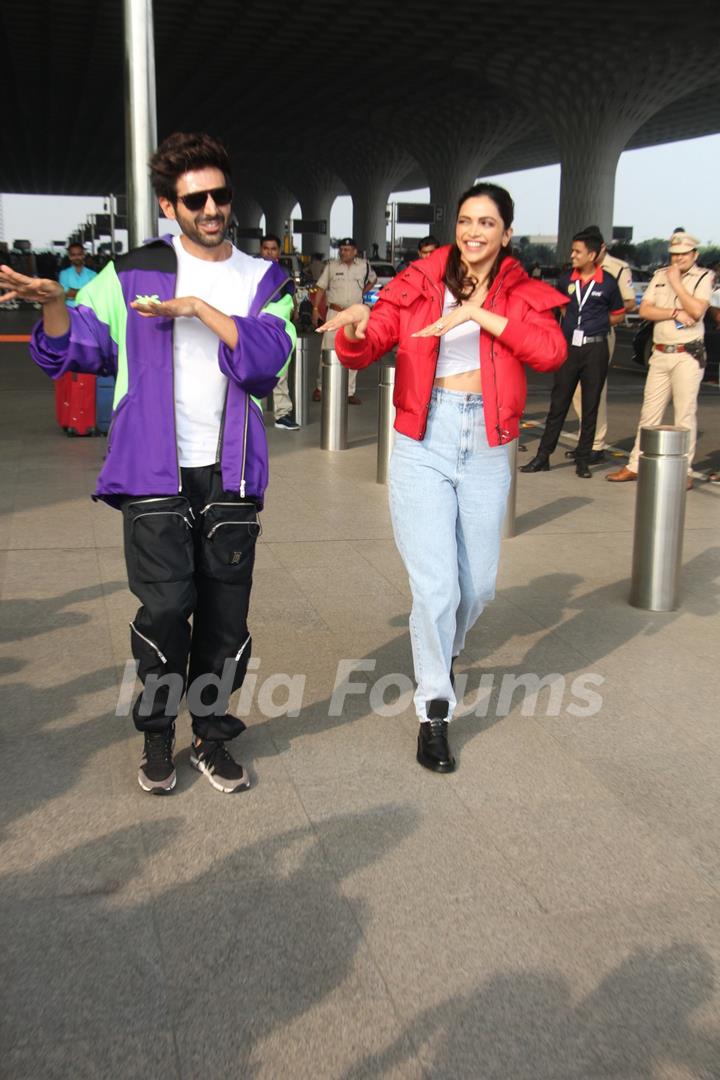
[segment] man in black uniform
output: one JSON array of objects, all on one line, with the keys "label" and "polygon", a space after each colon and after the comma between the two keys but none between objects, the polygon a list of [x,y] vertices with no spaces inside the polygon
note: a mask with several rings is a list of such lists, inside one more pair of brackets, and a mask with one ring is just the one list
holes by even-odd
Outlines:
[{"label": "man in black uniform", "polygon": [[548,470],[550,456],[556,447],[576,386],[580,382],[582,398],[582,419],[580,436],[575,456],[576,474],[584,479],[592,476],[588,464],[594,439],[599,401],[607,375],[609,361],[608,336],[610,328],[624,319],[625,307],[615,278],[599,266],[602,240],[596,230],[586,229],[574,236],[571,251],[572,272],[562,274],[557,288],[571,297],[562,320],[562,327],[569,345],[568,360],[555,373],[549,413],[536,456],[519,470],[528,473]]}]

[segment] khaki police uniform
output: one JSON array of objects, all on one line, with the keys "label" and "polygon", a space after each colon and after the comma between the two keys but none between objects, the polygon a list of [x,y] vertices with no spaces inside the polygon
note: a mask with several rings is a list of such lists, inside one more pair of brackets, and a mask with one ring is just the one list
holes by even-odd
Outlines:
[{"label": "khaki police uniform", "polygon": [[[367,260],[356,256],[349,265],[339,259],[329,260],[317,282],[318,287],[325,290],[328,307],[327,319],[332,318],[334,314],[354,304],[361,303],[364,292],[377,281],[377,276]],[[334,349],[335,332],[325,332],[322,341],[322,349]],[[356,387],[357,372],[349,369],[348,390],[349,396],[354,396]],[[316,387],[321,390],[321,378],[322,362],[319,363]]]},{"label": "khaki police uniform", "polygon": [[[611,255],[606,253],[600,266],[616,279],[623,302],[637,302],[630,269],[627,263]],[[607,428],[607,380],[605,380],[599,404],[595,436],[592,449],[596,451],[604,450],[606,444]],[[572,400],[573,407],[580,421],[582,420],[581,405],[581,387],[579,383]],[[609,362],[612,362],[616,339],[615,327],[611,327],[608,337]]]},{"label": "khaki police uniform", "polygon": [[[637,436],[627,466],[633,472],[638,472],[640,428],[660,425],[667,406],[672,398],[674,413],[674,425],[690,429],[689,467],[692,467],[697,437],[697,398],[704,371],[697,359],[681,347],[688,342],[703,341],[705,332],[703,319],[688,327],[678,327],[673,319],[669,318],[654,322],[653,337],[653,349],[650,360]],[[663,267],[655,273],[644,296],[644,301],[661,308],[667,308],[669,312],[682,306],[667,277],[667,267]],[[682,276],[683,288],[698,300],[710,302],[714,281],[713,272],[695,264]]]}]

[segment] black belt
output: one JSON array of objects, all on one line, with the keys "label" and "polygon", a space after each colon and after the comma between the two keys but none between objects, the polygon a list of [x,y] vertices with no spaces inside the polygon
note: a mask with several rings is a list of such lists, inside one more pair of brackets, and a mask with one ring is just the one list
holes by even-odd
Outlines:
[{"label": "black belt", "polygon": [[607,340],[607,334],[601,334],[590,336],[588,335],[584,336],[583,344],[588,344],[593,343],[602,342]]}]

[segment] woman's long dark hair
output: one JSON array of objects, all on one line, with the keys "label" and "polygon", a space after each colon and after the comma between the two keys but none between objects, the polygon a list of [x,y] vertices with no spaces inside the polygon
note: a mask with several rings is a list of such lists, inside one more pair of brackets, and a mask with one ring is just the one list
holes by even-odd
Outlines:
[{"label": "woman's long dark hair", "polygon": [[[458,303],[469,298],[474,290],[477,282],[464,263],[457,243],[453,243],[448,259],[443,280],[446,286]],[[490,198],[495,204],[502,219],[505,229],[510,229],[514,218],[514,202],[507,190],[496,184],[480,182],[463,193],[458,200],[456,219],[464,203],[469,199],[482,196]],[[509,245],[501,248],[491,269],[488,281],[488,290],[495,279],[503,261],[513,253]]]}]

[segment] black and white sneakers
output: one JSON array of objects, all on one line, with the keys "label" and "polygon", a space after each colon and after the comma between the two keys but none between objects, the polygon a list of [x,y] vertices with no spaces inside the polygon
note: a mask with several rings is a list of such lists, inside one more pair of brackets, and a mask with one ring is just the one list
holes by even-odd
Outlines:
[{"label": "black and white sneakers", "polygon": [[143,754],[138,774],[138,781],[142,789],[153,794],[169,794],[176,785],[176,774],[173,757],[175,738],[174,724],[163,731],[157,732],[145,732]]},{"label": "black and white sneakers", "polygon": [[250,787],[250,781],[241,764],[235,761],[229,752],[225,742],[212,740],[200,740],[196,738],[192,743],[190,757],[190,763],[205,775],[214,788],[224,793],[231,793]]},{"label": "black and white sneakers", "polygon": [[[169,794],[176,787],[176,772],[173,758],[175,743],[175,729],[174,724],[162,732],[145,732],[144,737],[144,747],[138,775],[138,782],[144,791],[154,794]],[[214,788],[224,793],[231,793],[250,787],[250,781],[241,764],[235,761],[229,752],[225,741],[199,740],[195,737],[191,746],[190,763],[208,778]]]}]

